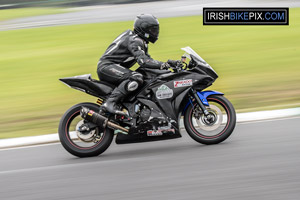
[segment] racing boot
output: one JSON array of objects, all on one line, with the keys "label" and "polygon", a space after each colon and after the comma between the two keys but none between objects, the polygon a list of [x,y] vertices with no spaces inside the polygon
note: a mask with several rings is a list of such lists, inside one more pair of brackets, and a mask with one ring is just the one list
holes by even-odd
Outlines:
[{"label": "racing boot", "polygon": [[101,108],[105,111],[109,112],[113,114],[118,114],[123,116],[128,117],[127,114],[118,109],[118,108],[117,104],[122,100],[129,94],[137,90],[139,86],[143,83],[143,77],[141,74],[134,72],[132,72],[131,76],[126,80],[122,82],[121,83],[119,86],[114,89],[110,96],[102,106]]},{"label": "racing boot", "polygon": [[108,112],[112,114],[116,114],[124,116],[127,116],[127,114],[120,110],[119,109],[117,105],[120,101],[124,99],[129,93],[129,91],[125,90],[124,86],[126,85],[128,81],[123,81],[119,86],[114,89],[109,97],[106,101],[102,106],[102,108],[103,110]]},{"label": "racing boot", "polygon": [[117,114],[125,116],[127,116],[126,113],[123,112],[119,110],[117,105],[119,101],[125,97],[126,95],[126,93],[123,93],[118,87],[114,89],[110,96],[102,106],[102,110],[103,109],[108,112],[113,114]]}]

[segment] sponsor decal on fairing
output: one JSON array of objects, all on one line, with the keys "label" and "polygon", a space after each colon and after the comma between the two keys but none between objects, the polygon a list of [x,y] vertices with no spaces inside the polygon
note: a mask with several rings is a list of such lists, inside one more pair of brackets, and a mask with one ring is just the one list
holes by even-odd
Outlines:
[{"label": "sponsor decal on fairing", "polygon": [[159,136],[163,135],[163,132],[160,130],[148,130],[147,132],[147,136]]},{"label": "sponsor decal on fairing", "polygon": [[175,129],[160,129],[156,130],[148,130],[147,132],[147,136],[161,136],[164,134],[162,133],[170,132],[175,133]]},{"label": "sponsor decal on fairing", "polygon": [[182,80],[174,81],[174,88],[183,87],[192,86],[192,79],[185,79],[187,80]]},{"label": "sponsor decal on fairing", "polygon": [[167,99],[173,97],[173,90],[168,87],[168,86],[163,84],[163,85],[160,86],[156,92],[156,95],[157,99]]}]

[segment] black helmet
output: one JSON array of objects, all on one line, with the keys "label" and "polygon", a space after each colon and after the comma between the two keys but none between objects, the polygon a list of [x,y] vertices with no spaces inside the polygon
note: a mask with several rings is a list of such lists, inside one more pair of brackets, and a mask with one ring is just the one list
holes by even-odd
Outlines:
[{"label": "black helmet", "polygon": [[140,36],[142,38],[148,42],[155,43],[158,38],[159,34],[159,23],[157,19],[157,18],[150,14],[141,14],[136,17],[134,24],[134,32]]}]

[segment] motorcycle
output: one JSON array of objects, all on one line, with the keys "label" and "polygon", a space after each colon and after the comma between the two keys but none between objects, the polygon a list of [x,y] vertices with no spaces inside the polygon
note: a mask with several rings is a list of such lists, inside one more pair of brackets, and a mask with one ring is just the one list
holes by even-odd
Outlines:
[{"label": "motorcycle", "polygon": [[[172,66],[170,70],[162,70],[142,68],[140,67],[136,71],[144,75],[144,85],[134,93],[128,96],[118,105],[127,115],[115,115],[108,113],[101,109],[101,106],[109,96],[115,86],[103,81],[93,80],[89,74],[59,79],[64,83],[70,87],[84,92],[98,98],[97,103],[80,103],[75,105],[65,112],[60,121],[58,130],[60,141],[64,148],[70,153],[79,157],[87,157],[96,156],[104,152],[111,144],[116,134],[116,144],[122,144],[155,141],[178,138],[182,137],[180,129],[180,121],[182,120],[186,131],[192,139],[200,143],[208,145],[217,144],[227,139],[234,130],[236,122],[236,115],[235,110],[230,101],[225,98],[223,93],[215,91],[204,91],[204,89],[212,85],[218,76],[211,66],[192,49],[189,47],[183,47],[185,53],[181,60],[176,66]],[[186,64],[187,58],[191,60]]]}]

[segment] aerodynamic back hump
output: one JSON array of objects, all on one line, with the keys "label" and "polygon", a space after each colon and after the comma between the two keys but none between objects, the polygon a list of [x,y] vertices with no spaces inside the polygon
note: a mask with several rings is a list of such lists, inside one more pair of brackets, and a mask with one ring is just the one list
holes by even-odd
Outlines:
[{"label": "aerodynamic back hump", "polygon": [[99,97],[104,97],[111,93],[114,87],[114,86],[102,81],[98,81],[91,78],[91,74],[85,74],[87,75],[83,75],[77,76],[64,78],[58,79],[70,87],[81,91],[94,96]]}]

